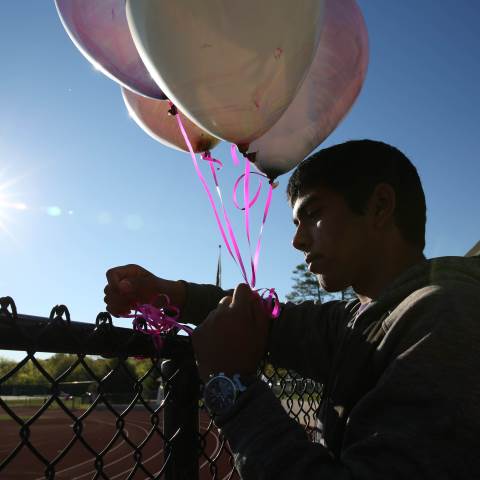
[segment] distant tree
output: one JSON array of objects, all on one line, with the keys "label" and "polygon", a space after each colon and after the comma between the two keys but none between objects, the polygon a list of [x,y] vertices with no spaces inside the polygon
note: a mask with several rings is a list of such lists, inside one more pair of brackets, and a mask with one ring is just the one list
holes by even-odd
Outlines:
[{"label": "distant tree", "polygon": [[0,377],[2,377],[12,370],[16,366],[16,362],[13,360],[2,357],[0,357]]},{"label": "distant tree", "polygon": [[306,264],[299,264],[294,268],[292,279],[294,283],[293,283],[291,292],[286,295],[286,299],[294,303],[298,303],[310,300],[322,303],[333,298],[333,295],[320,288],[318,280],[315,275],[308,271]]},{"label": "distant tree", "polygon": [[[2,383],[6,385],[47,385],[48,383],[46,379],[36,367],[30,359],[24,365],[6,380]],[[11,371],[18,364],[15,361],[3,358],[0,358],[0,376],[2,377]]]},{"label": "distant tree", "polygon": [[154,362],[150,359],[129,359],[128,362],[134,370],[137,377],[139,379],[143,378],[142,385],[142,390],[144,398],[155,398],[157,393],[161,376],[160,366],[162,361]]},{"label": "distant tree", "polygon": [[131,395],[134,391],[134,384],[137,378],[135,370],[131,362],[114,357],[106,360],[108,366],[110,371],[103,379],[101,388],[102,392],[111,395],[124,395],[122,394]]},{"label": "distant tree", "polygon": [[347,289],[343,290],[340,294],[340,299],[344,301],[349,301],[357,298],[357,296],[355,293],[355,292],[352,287],[348,287]]},{"label": "distant tree", "polygon": [[299,264],[294,268],[292,279],[294,281],[291,292],[286,295],[286,299],[294,303],[299,303],[303,301],[310,300],[321,302],[321,296],[320,287],[317,278],[312,273],[308,271],[306,264]]},{"label": "distant tree", "polygon": [[338,299],[348,301],[357,297],[351,286],[341,292],[335,294],[327,292],[320,287],[317,277],[315,275],[308,271],[306,264],[299,264],[294,268],[292,279],[294,283],[293,283],[291,292],[286,295],[286,299],[294,303],[298,303],[310,300],[322,303],[331,300]]}]

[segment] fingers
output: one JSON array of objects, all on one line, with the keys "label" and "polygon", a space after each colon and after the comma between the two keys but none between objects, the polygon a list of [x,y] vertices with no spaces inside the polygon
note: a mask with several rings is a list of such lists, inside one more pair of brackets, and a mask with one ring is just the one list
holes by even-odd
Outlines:
[{"label": "fingers", "polygon": [[237,286],[233,294],[233,298],[230,306],[233,308],[256,308],[254,309],[262,308],[262,300],[260,296],[257,291],[251,289],[249,285],[241,283]]},{"label": "fingers", "polygon": [[241,283],[234,290],[232,302],[231,306],[236,307],[250,303],[252,299],[253,293],[251,289],[247,284]]},{"label": "fingers", "polygon": [[142,267],[132,264],[123,266],[117,267],[110,269],[106,272],[107,284],[104,290],[105,295],[104,300],[107,306],[107,311],[115,315],[121,315],[129,312],[140,304],[150,304],[154,305],[158,308],[163,308],[168,307],[172,302],[172,316],[178,313],[175,307],[183,307],[185,296],[185,285],[181,282],[176,282],[160,279]]},{"label": "fingers", "polygon": [[108,270],[106,273],[107,280],[108,284],[116,288],[118,287],[118,284],[120,280],[120,276],[123,268],[126,268],[124,267],[116,267]]},{"label": "fingers", "polygon": [[233,300],[230,306],[232,308],[245,310],[243,318],[249,319],[252,325],[256,325],[262,329],[269,325],[271,320],[269,316],[263,300],[257,291],[253,290],[246,284],[239,284],[235,290],[233,296]]},{"label": "fingers", "polygon": [[114,316],[120,316],[128,313],[134,308],[136,303],[135,292],[136,287],[135,282],[142,268],[136,265],[126,265],[110,269],[106,272],[107,284],[104,290],[105,295],[104,300],[106,304],[106,310]]},{"label": "fingers", "polygon": [[117,293],[111,289],[108,289],[106,286],[104,301],[106,305],[106,310],[110,313],[115,316],[123,315],[129,313],[135,306],[135,301],[132,296],[127,296]]},{"label": "fingers", "polygon": [[231,305],[232,301],[232,296],[224,296],[219,302],[218,306],[224,307],[228,307]]},{"label": "fingers", "polygon": [[144,269],[137,265],[131,264],[126,265],[112,268],[107,271],[106,274],[108,284],[112,285],[113,287],[118,289],[122,281],[126,279],[128,281],[132,278],[138,276],[140,271]]}]

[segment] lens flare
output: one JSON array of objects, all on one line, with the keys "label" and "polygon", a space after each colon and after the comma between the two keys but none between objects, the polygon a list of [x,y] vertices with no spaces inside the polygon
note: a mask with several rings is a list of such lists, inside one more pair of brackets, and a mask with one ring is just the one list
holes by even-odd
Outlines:
[{"label": "lens flare", "polygon": [[56,206],[50,206],[46,208],[46,211],[49,216],[56,217],[62,215],[62,210],[60,207]]}]

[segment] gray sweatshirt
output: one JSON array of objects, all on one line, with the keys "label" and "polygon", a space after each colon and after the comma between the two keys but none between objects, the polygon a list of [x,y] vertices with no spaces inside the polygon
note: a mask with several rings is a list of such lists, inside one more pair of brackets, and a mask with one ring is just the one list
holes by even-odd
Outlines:
[{"label": "gray sweatshirt", "polygon": [[[406,271],[389,286],[370,307],[357,316],[358,302],[343,302],[284,304],[280,318],[273,321],[269,342],[270,361],[276,366],[296,370],[300,375],[325,383],[325,392],[320,408],[319,417],[323,438],[321,443],[312,443],[302,427],[288,416],[267,385],[259,381],[249,387],[230,414],[217,422],[229,441],[241,476],[244,480],[351,479],[359,480],[430,479],[480,479],[480,258],[446,257],[423,262]],[[184,320],[200,322],[226,292],[213,286],[188,284],[188,303],[184,313]]]}]

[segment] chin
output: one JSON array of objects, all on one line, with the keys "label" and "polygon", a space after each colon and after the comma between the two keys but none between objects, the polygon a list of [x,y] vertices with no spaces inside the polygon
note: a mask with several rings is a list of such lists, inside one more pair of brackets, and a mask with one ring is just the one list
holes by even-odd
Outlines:
[{"label": "chin", "polygon": [[339,279],[332,278],[322,274],[316,274],[321,288],[327,292],[332,293],[339,292],[347,288],[350,284]]}]

